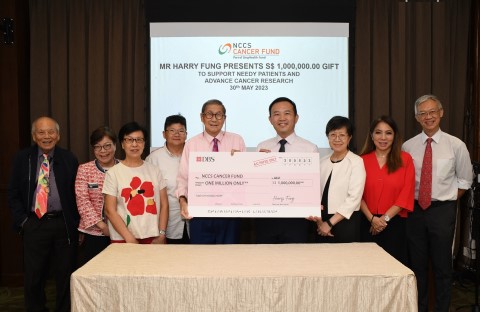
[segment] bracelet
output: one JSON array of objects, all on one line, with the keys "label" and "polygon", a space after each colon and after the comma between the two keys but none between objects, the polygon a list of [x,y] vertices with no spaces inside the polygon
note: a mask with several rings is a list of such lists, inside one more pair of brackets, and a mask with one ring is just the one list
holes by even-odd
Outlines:
[{"label": "bracelet", "polygon": [[188,202],[188,200],[186,196],[182,195],[180,197],[179,195],[179,200],[182,198],[184,198],[187,204]]},{"label": "bracelet", "polygon": [[161,235],[165,236],[166,235],[166,231],[161,229],[159,231],[159,235]]},{"label": "bracelet", "polygon": [[333,228],[333,225],[329,219],[325,221],[330,227],[331,228]]},{"label": "bracelet", "polygon": [[370,221],[370,224],[372,224],[373,220],[375,216],[375,215],[372,214],[372,217]]}]

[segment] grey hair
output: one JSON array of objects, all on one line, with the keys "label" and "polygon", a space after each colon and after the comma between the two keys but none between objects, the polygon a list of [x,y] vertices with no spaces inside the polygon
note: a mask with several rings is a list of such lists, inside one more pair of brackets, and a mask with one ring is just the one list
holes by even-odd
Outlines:
[{"label": "grey hair", "polygon": [[226,109],[223,103],[219,100],[215,99],[211,99],[204,103],[201,110],[201,113],[205,113],[206,107],[209,105],[218,105],[222,107],[223,112],[224,116],[226,113]]},{"label": "grey hair", "polygon": [[436,102],[439,109],[443,109],[443,107],[441,101],[436,96],[431,94],[427,94],[427,95],[420,96],[415,102],[414,108],[415,114],[415,116],[418,112],[418,106],[428,100],[432,100]]},{"label": "grey hair", "polygon": [[54,120],[56,131],[57,129],[57,133],[60,133],[60,127],[57,121],[50,117],[46,116],[42,116],[34,120],[32,123],[31,131],[32,135],[34,134],[36,129],[35,126],[38,120],[42,119],[43,118],[47,118],[52,120],[53,122]]}]

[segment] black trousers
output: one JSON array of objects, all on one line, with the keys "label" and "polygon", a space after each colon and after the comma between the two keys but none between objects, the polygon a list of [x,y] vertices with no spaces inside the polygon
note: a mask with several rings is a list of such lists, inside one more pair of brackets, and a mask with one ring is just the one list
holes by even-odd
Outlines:
[{"label": "black trousers", "polygon": [[307,243],[308,241],[309,228],[311,222],[303,218],[257,218],[255,221],[255,237],[257,244],[268,244],[291,243]]},{"label": "black trousers", "polygon": [[[363,214],[359,211],[354,211],[350,218],[351,219],[344,219],[336,224],[331,230],[333,237],[328,236],[324,236],[316,235],[316,243],[345,243],[360,242],[360,219]],[[326,220],[333,216],[333,214],[322,214],[322,220]]]},{"label": "black trousers", "polygon": [[429,260],[431,260],[434,274],[435,286],[435,311],[448,311],[451,298],[451,292],[453,268],[452,257],[452,248],[456,216],[456,201],[439,201],[433,202],[429,208],[423,211],[416,200],[413,213],[409,214],[407,221],[407,240],[408,246],[410,267],[416,275],[418,292],[418,312],[428,311],[428,270]]},{"label": "black trousers", "polygon": [[62,214],[52,218],[45,216],[40,220],[32,213],[23,227],[24,265],[25,272],[24,289],[26,311],[48,311],[46,307],[45,285],[52,268],[56,284],[56,307],[55,311],[70,311],[70,275],[76,269],[78,238],[77,233],[68,233],[64,219]]},{"label": "black trousers", "polygon": [[[407,248],[406,225],[406,218],[403,218],[398,215],[391,219],[384,231],[383,231],[376,235],[372,235],[369,231],[371,226],[370,222],[362,215],[361,228],[361,242],[374,242],[376,243],[396,259],[406,266],[408,266],[408,253]],[[376,215],[377,217],[381,217],[383,215]]]},{"label": "black trousers", "polygon": [[83,243],[80,247],[80,266],[82,266],[86,263],[92,259],[107,247],[110,243],[110,237],[106,236],[100,236],[92,235],[84,233],[84,238]]},{"label": "black trousers", "polygon": [[190,244],[235,244],[239,243],[239,218],[208,218],[198,217],[190,220]]}]

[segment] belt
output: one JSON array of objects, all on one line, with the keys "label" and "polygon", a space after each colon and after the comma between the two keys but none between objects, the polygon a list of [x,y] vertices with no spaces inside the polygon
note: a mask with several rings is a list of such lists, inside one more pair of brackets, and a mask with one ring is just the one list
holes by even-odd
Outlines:
[{"label": "belt", "polygon": [[53,219],[54,218],[63,217],[63,212],[61,211],[51,211],[53,212],[48,212],[45,214],[44,214],[43,218]]},{"label": "belt", "polygon": [[[54,219],[56,218],[63,217],[63,212],[61,211],[52,211],[44,214],[41,219]],[[36,215],[33,211],[32,214],[36,216]]]},{"label": "belt", "polygon": [[[457,201],[455,200],[448,200],[442,201],[432,200],[430,206],[428,207],[434,207],[439,206],[444,204],[453,203]],[[415,200],[415,204],[418,205],[418,200]]]}]

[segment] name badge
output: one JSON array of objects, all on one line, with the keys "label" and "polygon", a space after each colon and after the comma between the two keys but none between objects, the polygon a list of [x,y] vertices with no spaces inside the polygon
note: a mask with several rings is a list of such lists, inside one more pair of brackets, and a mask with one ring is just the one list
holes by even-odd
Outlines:
[{"label": "name badge", "polygon": [[98,188],[98,183],[87,183],[89,189],[94,189]]}]

